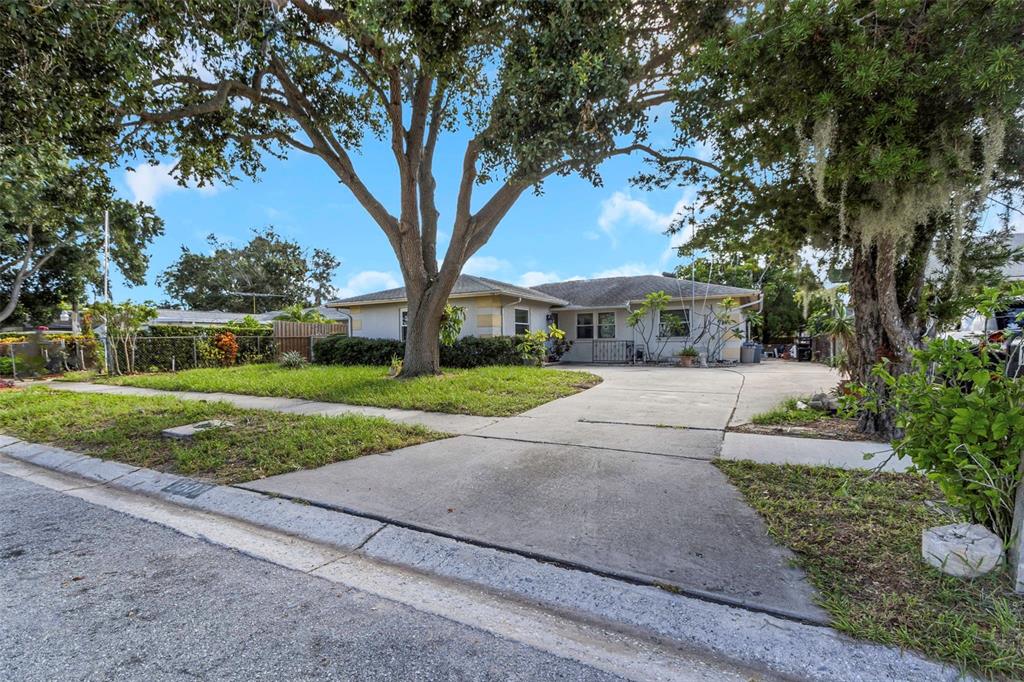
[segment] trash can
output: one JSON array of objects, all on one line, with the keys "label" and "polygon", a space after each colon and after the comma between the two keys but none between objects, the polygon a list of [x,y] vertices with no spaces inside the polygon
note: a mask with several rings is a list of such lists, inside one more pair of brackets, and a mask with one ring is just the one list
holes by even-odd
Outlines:
[{"label": "trash can", "polygon": [[755,345],[746,342],[741,345],[740,352],[740,363],[745,364],[750,364],[754,362],[755,350]]},{"label": "trash can", "polygon": [[753,362],[756,364],[761,362],[763,353],[763,346],[759,343],[755,343],[754,349],[754,355]]}]

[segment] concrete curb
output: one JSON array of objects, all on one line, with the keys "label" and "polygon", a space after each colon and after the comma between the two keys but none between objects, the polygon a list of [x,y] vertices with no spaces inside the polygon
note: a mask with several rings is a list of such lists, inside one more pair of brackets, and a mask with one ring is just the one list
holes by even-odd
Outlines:
[{"label": "concrete curb", "polygon": [[224,516],[383,562],[466,584],[582,620],[626,631],[686,650],[708,654],[776,675],[807,680],[964,680],[958,670],[897,649],[853,640],[827,627],[804,624],[761,613],[670,593],[658,588],[627,583],[580,570],[569,569],[497,549],[483,547],[350,514],[294,502],[228,486],[214,485],[188,478],[103,460],[50,446],[31,443],[0,435],[0,454],[33,465],[83,478],[96,486],[106,486],[157,498],[184,507]]}]

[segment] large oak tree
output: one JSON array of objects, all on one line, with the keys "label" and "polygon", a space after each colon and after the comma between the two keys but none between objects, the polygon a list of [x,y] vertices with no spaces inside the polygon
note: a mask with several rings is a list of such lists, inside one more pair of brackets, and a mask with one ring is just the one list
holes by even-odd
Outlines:
[{"label": "large oak tree", "polygon": [[[658,154],[647,139],[650,110],[669,101],[668,80],[679,71],[689,45],[722,24],[726,2],[634,2],[630,0],[439,0],[434,2],[265,0],[109,3],[122,13],[97,39],[136,43],[140,65],[130,89],[114,90],[127,132],[124,148],[151,156],[176,155],[181,179],[226,180],[233,170],[255,177],[266,155],[308,154],[320,159],[383,231],[397,257],[408,293],[409,317],[403,375],[438,372],[438,330],[444,305],[466,260],[484,245],[519,197],[554,174],[576,174],[599,184],[598,164],[608,157],[636,152]],[[359,168],[358,155],[367,135],[385,141],[393,158],[398,199],[389,203],[371,188]],[[459,178],[455,206],[439,207],[435,195],[438,172]],[[443,137],[464,140],[460,163],[436,166],[436,152]],[[442,258],[436,250],[441,209],[451,241]]]}]

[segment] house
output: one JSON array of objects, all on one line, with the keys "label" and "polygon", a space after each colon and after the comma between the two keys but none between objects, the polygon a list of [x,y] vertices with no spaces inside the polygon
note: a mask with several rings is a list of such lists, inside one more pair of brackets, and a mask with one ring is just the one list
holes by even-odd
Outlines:
[{"label": "house", "polygon": [[[738,360],[741,337],[721,332],[713,344],[715,316],[722,312],[724,299],[732,299],[738,308],[732,319],[742,321],[742,309],[755,310],[759,307],[759,291],[698,282],[657,275],[574,280],[524,287],[474,275],[460,275],[450,297],[451,304],[466,308],[466,320],[460,336],[510,336],[557,325],[574,344],[563,360],[570,362],[626,362],[639,356],[667,359],[686,346],[695,345],[700,350],[727,360]],[[407,302],[403,287],[328,302],[328,307],[347,309],[352,318],[352,335],[357,337],[404,339],[406,334]],[[653,314],[634,329],[626,320],[649,293],[666,292],[672,303],[659,315]]]},{"label": "house", "polygon": [[[250,317],[261,323],[268,324],[272,323],[284,311],[278,310],[255,314],[230,312],[216,310],[211,311],[186,310],[167,308],[158,308],[156,317],[148,323],[148,326],[170,325],[175,326],[216,326],[242,322],[246,317]],[[305,311],[316,310],[331,322],[347,322],[347,314],[338,309],[325,306],[306,308]]]}]

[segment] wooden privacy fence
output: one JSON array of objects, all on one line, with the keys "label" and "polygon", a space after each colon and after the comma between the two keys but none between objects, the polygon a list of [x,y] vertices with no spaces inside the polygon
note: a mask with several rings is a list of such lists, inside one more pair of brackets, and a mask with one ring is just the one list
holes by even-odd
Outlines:
[{"label": "wooden privacy fence", "polygon": [[286,321],[273,321],[273,335],[276,345],[278,356],[285,352],[292,351],[300,353],[309,361],[313,361],[313,345],[315,340],[322,337],[338,334],[348,335],[348,321],[333,323],[313,323]]}]

